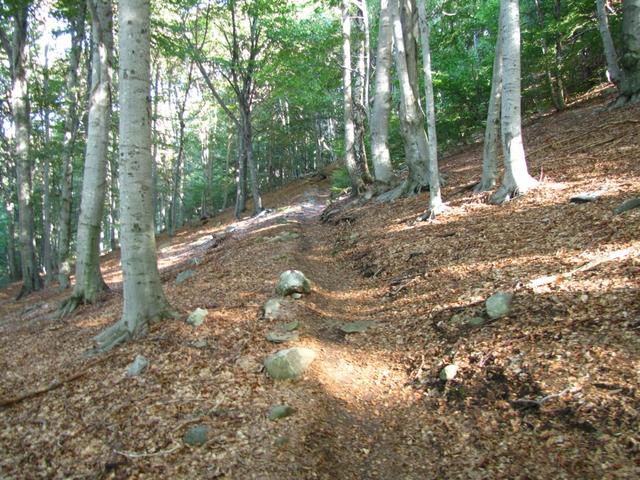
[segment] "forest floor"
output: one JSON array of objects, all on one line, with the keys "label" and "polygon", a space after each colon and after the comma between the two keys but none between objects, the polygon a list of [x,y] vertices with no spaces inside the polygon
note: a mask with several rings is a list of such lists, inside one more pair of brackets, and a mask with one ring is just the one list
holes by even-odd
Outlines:
[{"label": "forest floor", "polygon": [[[64,321],[54,315],[65,295],[52,287],[15,303],[18,284],[0,291],[0,403],[52,384],[59,387],[0,408],[0,478],[37,478],[430,479],[639,478],[640,470],[640,209],[613,214],[622,201],[640,194],[640,106],[607,112],[604,98],[595,91],[564,111],[528,120],[524,134],[531,173],[545,175],[538,189],[503,206],[489,206],[486,194],[474,194],[468,187],[480,178],[481,145],[473,145],[444,156],[440,165],[448,181],[442,193],[451,210],[431,223],[415,221],[426,208],[426,194],[388,204],[372,202],[347,207],[323,224],[319,215],[328,200],[329,181],[307,178],[266,196],[265,203],[275,211],[234,224],[228,215],[159,239],[159,262],[166,293],[181,319],[156,324],[145,339],[125,344],[102,357],[86,358],[92,337],[119,318],[122,301],[117,253],[102,258],[104,276],[112,288],[99,304],[82,307]],[[300,339],[279,348],[264,337],[280,323],[263,319],[261,307],[272,296],[279,274],[290,267],[303,271],[314,285],[310,294],[287,303],[288,319],[299,321]],[[318,356],[300,381],[273,381],[261,367],[268,354],[291,345],[312,348]],[[510,315],[492,321],[486,317],[483,300],[499,290],[515,294]],[[199,423],[210,427],[210,439],[201,447],[190,447],[182,441],[186,430]],[[151,361],[141,376],[127,377],[124,371],[138,353]],[[272,422],[266,416],[272,406],[285,403],[296,409],[292,416]],[[196,307],[209,309],[205,323],[196,329],[183,322]],[[344,334],[339,326],[359,319],[373,322],[364,333]],[[594,203],[572,204],[569,198],[584,191],[598,191],[601,195]],[[441,369],[451,363],[459,368],[453,381],[439,380]],[[196,275],[176,285],[177,274],[190,268]],[[484,317],[481,327],[466,323],[470,317]]]}]

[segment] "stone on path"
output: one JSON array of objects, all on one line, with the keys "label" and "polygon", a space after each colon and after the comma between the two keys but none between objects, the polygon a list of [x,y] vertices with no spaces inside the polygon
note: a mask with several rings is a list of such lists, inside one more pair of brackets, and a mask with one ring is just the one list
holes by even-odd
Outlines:
[{"label": "stone on path", "polygon": [[266,334],[266,339],[273,343],[285,343],[291,341],[297,341],[299,338],[299,334],[296,332],[286,332],[273,331]]},{"label": "stone on path", "polygon": [[446,381],[453,380],[457,374],[459,366],[453,364],[449,364],[442,369],[440,373],[440,379],[444,381]]},{"label": "stone on path", "polygon": [[296,330],[299,328],[299,321],[296,320],[282,325],[281,328],[286,331],[289,332]]},{"label": "stone on path", "polygon": [[363,320],[359,320],[361,321],[357,321],[346,323],[341,325],[340,329],[345,333],[360,333],[365,331],[375,322]]},{"label": "stone on path", "polygon": [[205,309],[198,308],[192,312],[187,319],[186,323],[194,327],[198,327],[202,325],[209,311]]},{"label": "stone on path", "polygon": [[200,424],[202,425],[196,425],[192,427],[185,433],[184,438],[184,442],[189,445],[194,446],[200,446],[204,444],[208,440],[209,432],[210,430],[208,426]]},{"label": "stone on path", "polygon": [[302,298],[304,296],[300,293],[294,293],[291,295],[293,299],[298,300]]},{"label": "stone on path", "polygon": [[270,298],[265,304],[263,308],[264,312],[263,319],[270,320],[276,320],[280,319],[285,316],[283,309],[283,300],[278,298]]},{"label": "stone on path", "polygon": [[467,324],[470,326],[475,327],[481,327],[485,322],[485,320],[481,317],[472,317],[467,320]]},{"label": "stone on path", "polygon": [[310,283],[303,273],[297,270],[287,270],[281,274],[275,291],[282,296],[286,296],[295,293],[310,293],[311,288]]},{"label": "stone on path", "polygon": [[316,353],[310,349],[297,347],[279,351],[267,357],[264,363],[266,369],[270,376],[277,380],[296,379],[301,377],[316,357]]},{"label": "stone on path", "polygon": [[616,214],[620,214],[633,209],[638,208],[640,207],[640,197],[637,198],[629,199],[624,202],[614,210],[615,215]]},{"label": "stone on path", "polygon": [[189,269],[179,273],[175,281],[176,285],[182,284],[184,282],[195,275],[195,271]]},{"label": "stone on path", "polygon": [[576,195],[570,198],[570,203],[585,203],[592,202],[596,200],[602,196],[604,192],[602,191],[591,191],[589,192],[583,192]]},{"label": "stone on path", "polygon": [[274,405],[270,410],[267,417],[271,420],[276,420],[280,419],[285,418],[294,414],[296,410],[292,407],[288,405]]},{"label": "stone on path", "polygon": [[511,305],[513,297],[513,293],[503,292],[497,292],[488,298],[485,303],[487,314],[492,319],[496,319],[508,315],[511,309]]},{"label": "stone on path", "polygon": [[139,375],[149,366],[149,361],[143,356],[138,354],[132,363],[128,365],[126,375],[130,377],[134,377]]}]

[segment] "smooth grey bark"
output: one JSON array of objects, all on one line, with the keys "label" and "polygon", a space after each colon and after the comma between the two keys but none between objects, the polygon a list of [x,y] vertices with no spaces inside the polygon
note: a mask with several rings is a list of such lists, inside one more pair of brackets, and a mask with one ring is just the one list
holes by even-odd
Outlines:
[{"label": "smooth grey bark", "polygon": [[79,120],[77,106],[80,102],[81,96],[79,89],[80,64],[85,33],[86,2],[81,2],[78,16],[71,20],[71,40],[70,61],[67,79],[65,97],[65,105],[66,109],[62,155],[61,203],[60,207],[58,231],[58,281],[61,289],[69,288],[70,284],[71,262],[70,250],[73,171],[73,154],[78,134]]},{"label": "smooth grey bark", "polygon": [[428,210],[426,216],[431,219],[444,211],[445,207],[441,195],[441,188],[438,164],[435,106],[435,98],[433,88],[432,67],[430,47],[430,28],[427,17],[425,0],[418,0],[418,14],[422,47],[423,68],[425,84],[426,115],[427,119],[428,155],[429,181],[430,190]]},{"label": "smooth grey bark", "polygon": [[84,171],[76,245],[76,257],[75,284],[72,295],[62,306],[63,314],[71,313],[80,303],[94,303],[102,291],[108,289],[100,270],[100,244],[101,222],[103,217],[106,191],[109,135],[111,127],[113,59],[113,14],[111,0],[86,0],[91,16],[92,33],[91,92],[88,111],[88,124]]},{"label": "smooth grey bark", "polygon": [[362,25],[364,36],[363,58],[364,62],[364,82],[363,105],[365,109],[367,119],[369,118],[370,112],[370,88],[371,66],[371,51],[370,28],[369,13],[367,4],[367,0],[360,0],[359,8],[360,8],[362,15]]},{"label": "smooth grey bark", "polygon": [[225,159],[225,174],[223,184],[223,198],[222,203],[221,210],[225,210],[227,208],[228,196],[228,183],[227,176],[229,173],[230,168],[231,152],[231,147],[232,143],[233,135],[232,133],[228,133],[227,138],[226,150]]},{"label": "smooth grey bark", "polygon": [[393,179],[393,170],[388,143],[389,131],[389,122],[391,107],[391,77],[392,35],[389,0],[380,0],[379,31],[376,61],[375,88],[372,113],[370,122],[372,161],[376,181],[386,185],[390,184]]},{"label": "smooth grey bark", "polygon": [[159,206],[158,191],[158,170],[157,166],[158,158],[158,145],[159,141],[158,126],[159,87],[160,83],[160,65],[156,62],[154,79],[153,84],[152,109],[152,168],[153,190],[153,204],[154,220],[157,229],[158,223]]},{"label": "smooth grey bark", "polygon": [[607,76],[609,80],[616,85],[618,85],[620,80],[620,69],[618,63],[617,53],[613,41],[609,27],[608,17],[606,11],[605,4],[605,0],[596,0],[596,8],[598,21],[599,31],[602,39],[605,56],[607,64]]},{"label": "smooth grey bark", "polygon": [[491,203],[498,204],[503,203],[518,195],[523,194],[536,185],[537,181],[529,175],[526,162],[522,136],[521,119],[521,70],[520,45],[519,0],[501,0],[500,17],[503,72],[503,93],[501,107],[501,130],[505,172],[502,184],[490,199]]},{"label": "smooth grey bark", "polygon": [[500,130],[500,114],[502,94],[502,79],[503,75],[502,62],[501,29],[499,25],[499,32],[496,44],[495,55],[493,67],[491,87],[485,131],[483,150],[483,163],[481,180],[474,188],[474,192],[482,192],[491,190],[497,185],[498,171],[498,145]]},{"label": "smooth grey bark", "polygon": [[414,0],[389,0],[392,23],[393,37],[395,44],[395,60],[396,70],[400,86],[400,114],[401,132],[404,142],[406,162],[409,171],[407,179],[397,188],[380,196],[381,201],[392,200],[403,195],[415,195],[424,187],[429,186],[428,171],[428,140],[424,125],[424,115],[419,102],[416,55],[416,9]]},{"label": "smooth grey bark", "polygon": [[[7,263],[9,278],[13,281],[18,280],[21,274],[19,265],[17,261],[15,238],[15,210],[13,185],[15,187],[15,176],[14,172],[15,168],[11,158],[3,158],[0,164],[0,191],[6,214],[7,226],[6,248],[7,250]],[[0,137],[5,145],[7,153],[11,151],[5,137],[5,133],[1,124],[0,126]]]},{"label": "smooth grey bark", "polygon": [[622,73],[620,85],[620,95],[616,102],[616,106],[620,106],[628,103],[634,103],[640,101],[640,0],[623,0],[623,37],[620,62]]},{"label": "smooth grey bark", "polygon": [[98,350],[103,351],[131,338],[137,338],[146,334],[150,324],[170,315],[169,305],[163,292],[157,264],[154,221],[152,208],[153,194],[151,146],[150,95],[150,37],[149,0],[120,0],[119,5],[119,36],[120,54],[119,77],[120,118],[119,137],[119,164],[122,243],[123,296],[124,302],[122,317],[118,322],[95,337]]},{"label": "smooth grey bark", "polygon": [[31,126],[26,65],[27,60],[28,12],[30,1],[15,7],[11,13],[11,21],[13,29],[11,39],[7,36],[5,32],[0,30],[0,39],[10,61],[11,83],[10,101],[13,118],[16,162],[16,172],[18,191],[18,231],[20,246],[21,267],[23,284],[18,296],[20,298],[41,288],[42,280],[39,274],[36,256],[34,219],[33,215],[32,194],[32,163],[30,151],[30,130]]},{"label": "smooth grey bark", "polygon": [[49,91],[49,53],[48,45],[45,45],[44,52],[43,85],[45,96],[43,107],[44,147],[45,153],[42,163],[43,188],[42,195],[42,258],[41,262],[44,269],[45,276],[44,277],[45,285],[49,285],[54,278],[56,267],[54,256],[53,236],[51,214],[51,165],[50,157],[51,137],[51,109],[49,101],[46,97]]},{"label": "smooth grey bark", "polygon": [[352,110],[354,126],[354,155],[360,177],[365,185],[373,183],[373,179],[370,174],[368,165],[365,141],[366,123],[369,115],[368,104],[368,67],[369,59],[366,28],[368,28],[362,19],[367,13],[366,6],[366,2],[362,1],[359,3],[361,18],[356,17],[355,23],[357,30],[358,37],[356,53],[357,62],[352,100]]}]

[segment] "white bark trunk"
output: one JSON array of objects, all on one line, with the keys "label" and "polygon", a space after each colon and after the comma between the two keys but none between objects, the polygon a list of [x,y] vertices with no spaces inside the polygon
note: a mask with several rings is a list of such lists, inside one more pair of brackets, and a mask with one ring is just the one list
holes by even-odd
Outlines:
[{"label": "white bark trunk", "polygon": [[605,0],[596,0],[597,14],[600,34],[603,42],[604,51],[607,64],[607,75],[610,81],[617,85],[620,80],[620,71],[617,59],[617,54],[611,35],[608,22],[608,18],[605,7]]},{"label": "white bark trunk", "polygon": [[502,94],[502,76],[503,78],[501,35],[499,26],[499,30],[493,66],[491,89],[484,138],[482,178],[474,190],[477,192],[482,192],[491,190],[496,186],[498,173],[497,169],[498,159],[498,152],[497,148],[498,144],[500,129],[500,114]]},{"label": "white bark trunk", "polygon": [[441,195],[441,189],[438,164],[435,107],[435,100],[433,88],[432,69],[430,47],[430,29],[426,12],[425,0],[418,0],[418,8],[420,31],[422,46],[423,69],[425,81],[425,91],[427,126],[428,148],[429,157],[428,160],[430,193],[429,200],[428,217],[433,218],[440,213],[442,213],[445,207]]},{"label": "white bark trunk", "polygon": [[88,128],[83,183],[77,237],[76,284],[67,311],[72,310],[79,303],[92,303],[96,301],[99,293],[106,288],[100,269],[100,234],[105,202],[107,158],[111,120],[111,105],[113,65],[113,39],[112,28],[113,24],[111,0],[89,0],[88,4],[91,13],[92,27],[92,86],[88,117]]},{"label": "white bark trunk", "polygon": [[391,86],[390,79],[392,44],[392,35],[389,5],[389,0],[380,0],[380,7],[379,30],[376,63],[375,88],[373,107],[370,124],[371,132],[371,146],[373,167],[376,181],[386,184],[392,183],[393,171],[388,144],[389,128],[389,121],[391,106]]},{"label": "white bark trunk", "polygon": [[501,125],[505,172],[502,184],[498,190],[491,198],[491,203],[502,203],[520,194],[524,194],[537,183],[528,173],[523,143],[521,125],[521,79],[520,46],[519,5],[518,0],[501,0],[500,19],[502,42],[503,84],[503,95],[501,109]]},{"label": "white bark trunk", "polygon": [[98,349],[106,350],[125,340],[146,334],[149,324],[168,315],[169,307],[163,292],[157,264],[153,209],[150,108],[149,100],[150,88],[150,43],[149,0],[121,0],[119,4],[119,42],[120,46],[119,95],[121,107],[119,137],[120,141],[119,162],[122,244],[122,256],[124,308],[121,320],[96,337]]}]

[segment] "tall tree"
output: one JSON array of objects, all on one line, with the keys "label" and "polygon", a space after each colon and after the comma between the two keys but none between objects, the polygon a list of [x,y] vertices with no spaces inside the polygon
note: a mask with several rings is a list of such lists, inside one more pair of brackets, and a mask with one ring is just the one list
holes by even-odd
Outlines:
[{"label": "tall tree", "polygon": [[620,64],[622,68],[622,75],[620,85],[620,95],[616,103],[618,105],[640,101],[640,0],[623,0],[623,37]]},{"label": "tall tree", "polygon": [[392,35],[389,0],[380,0],[379,27],[378,42],[376,60],[375,85],[373,108],[370,121],[372,161],[374,172],[375,180],[383,184],[390,184],[393,177],[393,171],[391,162],[388,142],[389,132],[389,120],[391,108],[391,75]]},{"label": "tall tree", "polygon": [[150,324],[169,315],[169,305],[163,292],[157,264],[153,207],[152,180],[150,97],[150,39],[149,0],[120,0],[119,5],[119,42],[120,48],[119,71],[120,122],[119,133],[119,175],[120,179],[121,231],[124,306],[121,319],[95,338],[98,350],[107,350],[128,339],[145,335]]},{"label": "tall tree", "polygon": [[605,56],[607,64],[607,76],[610,81],[617,85],[619,84],[620,78],[620,69],[618,63],[617,53],[613,41],[609,27],[608,16],[606,10],[605,0],[596,0],[596,7],[599,29],[603,44]]},{"label": "tall tree", "polygon": [[28,33],[28,19],[31,2],[27,1],[16,1],[9,10],[12,26],[11,39],[4,30],[0,29],[0,40],[9,60],[11,76],[11,87],[10,100],[14,132],[18,194],[19,238],[23,286],[18,296],[20,298],[42,287],[42,280],[39,274],[36,256],[32,190],[32,160],[30,154],[30,134],[31,126],[26,65],[28,53],[27,45]]},{"label": "tall tree", "polygon": [[83,182],[76,245],[77,254],[75,284],[72,296],[63,304],[63,313],[70,313],[81,303],[95,303],[100,292],[108,289],[100,271],[100,235],[105,201],[109,138],[111,123],[112,98],[113,54],[113,13],[111,0],[86,0],[91,16],[92,33],[91,94],[88,113],[88,127]]},{"label": "tall tree", "polygon": [[501,38],[498,43],[502,46],[503,82],[503,90],[501,106],[501,132],[505,171],[501,187],[494,194],[491,198],[491,203],[497,204],[505,202],[517,195],[523,194],[537,184],[536,180],[529,175],[525,155],[522,136],[521,117],[521,69],[520,46],[519,0],[501,0],[500,17],[500,32]]}]

